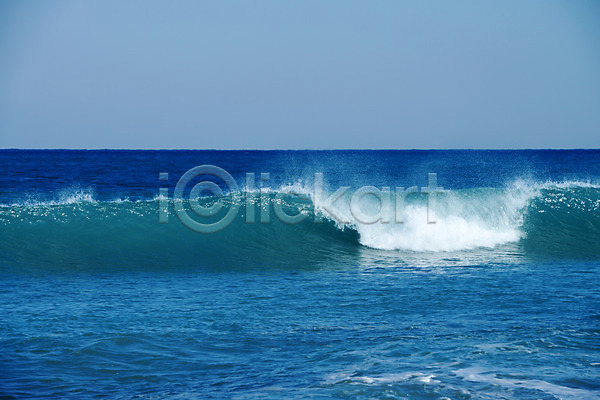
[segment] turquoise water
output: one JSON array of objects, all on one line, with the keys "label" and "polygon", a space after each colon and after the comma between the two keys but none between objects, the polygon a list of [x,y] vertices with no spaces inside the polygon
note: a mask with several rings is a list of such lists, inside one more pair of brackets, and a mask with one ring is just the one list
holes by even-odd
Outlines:
[{"label": "turquoise water", "polygon": [[[187,398],[510,399],[600,399],[600,151],[457,152],[56,152],[1,151],[0,222],[0,394],[5,398]],[[240,206],[232,222],[217,233],[201,234],[185,227],[176,215],[173,200],[175,185],[186,170],[201,164],[219,165],[231,174],[242,191],[198,199],[204,208],[221,201],[225,209]],[[423,193],[408,194],[398,212],[403,223],[341,223],[327,214],[325,203],[314,195],[314,172],[323,172],[326,196],[345,184],[351,188],[330,210],[347,215],[351,193],[362,186],[427,187],[427,173],[435,173],[444,190],[429,197]],[[256,173],[256,187],[260,187],[260,172],[270,172],[268,190],[244,191],[246,172]],[[299,224],[283,224],[274,213],[274,202],[291,215],[306,215]],[[360,204],[367,215],[380,209],[371,195]],[[436,224],[427,224],[427,199],[432,217]],[[168,223],[158,224],[161,211],[168,215]],[[169,180],[160,182],[158,173],[169,172]],[[186,203],[184,212],[201,222]],[[159,196],[159,188],[168,188],[167,196]],[[268,210],[270,220],[260,222]],[[253,211],[254,223],[246,222]]]}]

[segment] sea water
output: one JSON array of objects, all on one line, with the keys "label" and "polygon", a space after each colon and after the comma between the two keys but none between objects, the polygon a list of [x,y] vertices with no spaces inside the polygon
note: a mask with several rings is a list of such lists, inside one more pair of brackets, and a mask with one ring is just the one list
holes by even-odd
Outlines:
[{"label": "sea water", "polygon": [[315,398],[380,399],[600,399],[600,151],[45,151],[1,150],[0,165],[0,398],[177,398],[236,398],[240,399]]}]

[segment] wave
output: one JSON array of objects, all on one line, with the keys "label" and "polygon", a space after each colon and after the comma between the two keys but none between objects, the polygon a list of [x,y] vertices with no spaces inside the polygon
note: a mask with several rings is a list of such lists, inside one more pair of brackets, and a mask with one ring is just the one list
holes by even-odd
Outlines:
[{"label": "wave", "polygon": [[[393,211],[388,222],[365,223],[351,212],[351,192],[337,198],[333,204],[314,198],[310,191],[298,186],[282,188],[268,193],[235,193],[217,197],[201,197],[195,206],[205,211],[219,201],[225,211],[233,206],[240,208],[229,225],[214,233],[202,234],[185,228],[174,213],[174,202],[168,199],[97,201],[90,192],[65,193],[60,199],[46,202],[27,202],[0,206],[0,267],[7,268],[37,269],[40,265],[61,268],[117,267],[126,268],[141,264],[146,268],[179,268],[183,266],[223,267],[298,266],[309,268],[323,264],[334,265],[354,260],[364,250],[370,248],[387,251],[401,258],[403,254],[470,252],[513,245],[526,256],[551,257],[600,258],[600,187],[586,182],[536,183],[519,181],[502,188],[483,188],[440,192],[429,196],[422,193],[402,193],[402,202],[391,202],[387,209],[375,195],[364,196],[357,205],[361,215],[385,215],[380,210]],[[219,221],[223,213],[203,219],[186,202],[182,211],[200,223]],[[302,221],[291,224],[277,218],[275,208]],[[159,210],[168,211],[168,224],[158,224]]]}]

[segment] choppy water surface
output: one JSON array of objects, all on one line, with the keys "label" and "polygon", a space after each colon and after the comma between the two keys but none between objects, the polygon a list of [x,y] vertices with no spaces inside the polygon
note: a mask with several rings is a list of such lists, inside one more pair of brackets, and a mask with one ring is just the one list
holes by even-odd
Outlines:
[{"label": "choppy water surface", "polygon": [[[303,398],[600,399],[600,151],[526,151],[288,152],[0,151],[0,163],[5,172],[0,179],[0,394],[8,398]],[[174,214],[173,189],[185,171],[202,163],[223,167],[237,181],[240,191],[197,200],[205,208],[217,201],[241,209],[228,226],[216,233],[202,234],[186,228]],[[435,172],[443,190],[430,199],[435,224],[427,224],[427,196],[420,192],[408,197],[400,210],[402,223],[362,224],[348,213],[351,192],[360,187],[425,187],[428,173]],[[328,217],[323,199],[314,196],[314,172],[323,172],[326,196],[345,185],[352,189],[335,203],[334,211],[349,218],[345,223]],[[260,172],[269,172],[268,190],[246,190],[247,172],[255,172],[258,187]],[[273,213],[275,202],[290,214],[307,216],[299,224],[283,224]],[[360,205],[366,213],[376,213],[380,205],[369,196]],[[161,206],[169,215],[168,224],[157,223]],[[269,223],[259,223],[265,209],[271,211]],[[159,172],[169,172],[169,181],[158,181]],[[255,223],[248,223],[249,208],[255,209]],[[161,187],[169,189],[167,198],[158,194]],[[185,211],[200,220],[189,207]]]}]

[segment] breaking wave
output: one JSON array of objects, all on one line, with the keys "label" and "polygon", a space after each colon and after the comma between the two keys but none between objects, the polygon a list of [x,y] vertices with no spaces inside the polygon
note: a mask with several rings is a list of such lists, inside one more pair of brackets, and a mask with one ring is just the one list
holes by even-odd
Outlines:
[{"label": "breaking wave", "polygon": [[[553,257],[600,258],[600,187],[586,182],[536,183],[518,181],[503,188],[482,188],[440,192],[433,195],[410,193],[403,196],[402,201],[385,208],[375,196],[364,196],[358,205],[365,216],[380,213],[382,209],[391,212],[387,222],[364,223],[354,217],[350,207],[351,195],[342,196],[330,205],[314,200],[310,192],[297,187],[285,188],[264,195],[262,201],[256,193],[235,193],[217,197],[201,197],[197,203],[206,210],[218,200],[226,211],[231,206],[240,207],[230,225],[215,233],[201,234],[185,228],[173,212],[173,201],[163,198],[141,201],[97,201],[87,191],[65,192],[58,200],[43,202],[28,201],[0,206],[0,268],[71,267],[75,268],[141,265],[159,268],[175,268],[183,266],[201,266],[205,267],[295,265],[300,259],[306,267],[356,256],[362,249],[371,248],[393,252],[401,258],[403,253],[470,252],[513,244],[526,256]],[[295,223],[283,223],[274,211],[275,205],[287,215],[298,216]],[[168,224],[158,224],[158,213],[162,206],[168,214]],[[187,207],[184,211],[198,221],[203,219]],[[218,220],[221,216],[217,214],[211,218]],[[300,195],[290,194],[291,189]]]}]

